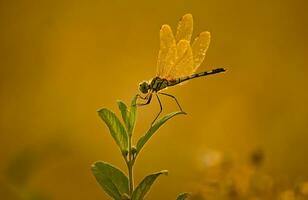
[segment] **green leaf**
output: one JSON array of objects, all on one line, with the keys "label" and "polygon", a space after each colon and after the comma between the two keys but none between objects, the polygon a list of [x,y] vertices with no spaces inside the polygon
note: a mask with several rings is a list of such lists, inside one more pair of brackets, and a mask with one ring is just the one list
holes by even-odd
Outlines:
[{"label": "green leaf", "polygon": [[95,162],[92,166],[92,172],[98,182],[105,192],[113,198],[117,200],[121,200],[123,194],[126,193],[127,195],[129,188],[129,184],[127,176],[120,170],[108,163],[99,161]]},{"label": "green leaf", "polygon": [[138,95],[134,96],[131,102],[131,106],[129,110],[127,106],[123,101],[119,100],[117,103],[119,108],[121,112],[122,118],[125,124],[126,128],[127,131],[129,135],[132,135],[133,130],[135,126],[136,116],[137,107],[136,104],[137,96]]},{"label": "green leaf", "polygon": [[130,123],[130,113],[126,105],[123,101],[119,100],[117,102],[119,108],[121,112],[122,118],[126,126],[127,130],[129,129]]},{"label": "green leaf", "polygon": [[122,152],[123,153],[128,151],[128,135],[123,125],[122,124],[113,112],[105,108],[98,111],[100,117],[101,117],[108,127],[112,136],[117,144],[120,148]]},{"label": "green leaf", "polygon": [[161,126],[167,121],[173,117],[179,114],[185,114],[187,113],[180,111],[176,111],[178,112],[173,112],[168,114],[161,118],[152,125],[151,127],[144,136],[143,136],[138,140],[136,148],[137,150],[137,155],[141,150],[142,148],[145,144],[152,136],[160,127]]},{"label": "green leaf", "polygon": [[190,196],[190,194],[188,193],[183,193],[179,195],[176,200],[184,200]]},{"label": "green leaf", "polygon": [[144,178],[141,183],[137,186],[132,195],[132,200],[143,200],[144,198],[144,197],[150,189],[152,185],[158,176],[163,175],[168,175],[168,171],[166,170],[162,170],[164,171],[157,172],[149,175]]}]

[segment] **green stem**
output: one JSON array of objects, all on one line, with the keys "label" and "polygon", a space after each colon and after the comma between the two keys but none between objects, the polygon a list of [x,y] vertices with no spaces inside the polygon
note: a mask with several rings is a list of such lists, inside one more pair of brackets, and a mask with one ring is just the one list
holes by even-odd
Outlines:
[{"label": "green stem", "polygon": [[131,198],[134,188],[133,171],[133,164],[134,164],[132,156],[132,147],[131,142],[132,144],[132,138],[130,134],[128,143],[129,149],[128,156],[128,160],[127,164],[129,177],[129,195]]},{"label": "green stem", "polygon": [[133,192],[134,188],[133,177],[133,166],[134,165],[130,164],[128,169],[129,171],[129,196],[131,196]]}]

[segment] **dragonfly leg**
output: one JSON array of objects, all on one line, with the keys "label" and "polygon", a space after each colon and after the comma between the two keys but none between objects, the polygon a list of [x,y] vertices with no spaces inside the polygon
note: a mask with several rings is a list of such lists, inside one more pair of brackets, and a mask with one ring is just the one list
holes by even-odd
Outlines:
[{"label": "dragonfly leg", "polygon": [[158,95],[157,94],[156,92],[155,94],[159,103],[160,109],[160,110],[155,118],[152,122],[151,124],[153,125],[153,124],[157,119],[161,113],[162,111],[162,105]]},{"label": "dragonfly leg", "polygon": [[152,93],[150,93],[145,97],[143,97],[139,95],[136,95],[143,99],[148,101],[144,102],[146,103],[138,103],[135,105],[140,106],[148,105],[151,101],[152,97]]},{"label": "dragonfly leg", "polygon": [[144,97],[139,94],[135,95],[138,97],[136,98],[139,98],[143,100],[146,100],[148,95],[147,95]]},{"label": "dragonfly leg", "polygon": [[178,101],[174,95],[173,97],[173,95],[161,92],[158,93],[172,98],[176,101],[176,102],[179,108],[182,112],[184,112],[181,107]]}]

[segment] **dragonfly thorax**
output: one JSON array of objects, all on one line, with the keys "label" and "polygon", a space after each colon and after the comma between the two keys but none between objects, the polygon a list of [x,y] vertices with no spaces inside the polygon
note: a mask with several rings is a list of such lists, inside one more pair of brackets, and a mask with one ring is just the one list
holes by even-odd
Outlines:
[{"label": "dragonfly thorax", "polygon": [[167,87],[168,87],[168,81],[165,79],[163,79],[159,77],[155,77],[154,80],[153,78],[150,84],[150,90],[155,91],[153,92],[158,92],[158,91],[163,89]]}]

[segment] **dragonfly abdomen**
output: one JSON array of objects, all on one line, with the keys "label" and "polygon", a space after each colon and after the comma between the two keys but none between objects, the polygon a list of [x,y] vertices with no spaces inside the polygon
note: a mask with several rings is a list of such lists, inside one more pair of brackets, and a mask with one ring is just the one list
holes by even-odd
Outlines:
[{"label": "dragonfly abdomen", "polygon": [[181,77],[174,80],[168,82],[168,86],[172,86],[183,82],[188,80],[204,76],[215,74],[223,72],[225,72],[225,69],[223,68],[218,68],[213,70],[207,71],[206,71],[190,75],[190,76]]}]

